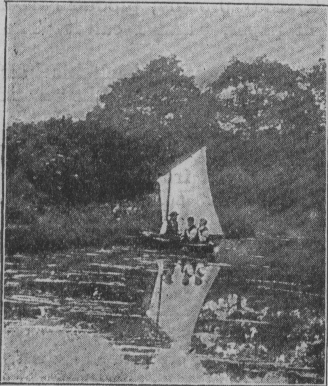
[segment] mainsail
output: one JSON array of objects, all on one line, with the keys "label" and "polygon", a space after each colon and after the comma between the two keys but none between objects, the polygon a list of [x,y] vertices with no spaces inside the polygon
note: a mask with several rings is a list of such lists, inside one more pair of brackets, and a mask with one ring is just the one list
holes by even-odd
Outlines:
[{"label": "mainsail", "polygon": [[160,233],[165,233],[168,215],[174,210],[179,214],[178,218],[179,230],[182,233],[186,226],[188,217],[193,216],[197,225],[200,218],[207,218],[207,226],[211,235],[223,235],[222,229],[214,207],[208,179],[206,159],[206,148],[205,146],[187,159],[171,169],[168,173],[159,178],[162,215],[162,220],[163,224]]}]

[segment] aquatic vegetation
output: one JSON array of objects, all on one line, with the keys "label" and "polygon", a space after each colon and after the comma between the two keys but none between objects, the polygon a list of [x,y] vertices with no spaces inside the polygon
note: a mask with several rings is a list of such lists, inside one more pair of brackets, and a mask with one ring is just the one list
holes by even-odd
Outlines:
[{"label": "aquatic vegetation", "polygon": [[[253,367],[258,368],[278,367],[284,369],[286,377],[292,376],[302,380],[304,370],[313,375],[311,382],[315,382],[323,379],[324,365],[324,354],[325,326],[324,310],[316,309],[309,304],[304,303],[296,309],[290,308],[279,309],[279,304],[270,303],[267,297],[267,306],[257,310],[252,306],[256,301],[253,296],[243,297],[237,308],[238,294],[228,293],[223,297],[221,292],[218,302],[211,300],[205,302],[199,317],[194,336],[193,343],[199,354],[206,355],[217,363],[217,372],[223,371],[219,361],[221,360],[228,365],[235,363],[251,363]],[[250,373],[245,370],[244,375]],[[295,376],[295,371],[300,373]]]}]

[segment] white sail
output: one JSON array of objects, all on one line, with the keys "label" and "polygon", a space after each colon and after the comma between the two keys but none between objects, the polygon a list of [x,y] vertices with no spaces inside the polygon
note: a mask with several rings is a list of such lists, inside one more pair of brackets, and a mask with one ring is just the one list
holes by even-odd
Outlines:
[{"label": "white sail", "polygon": [[181,233],[186,227],[188,216],[194,216],[196,225],[199,223],[199,219],[203,217],[207,219],[207,226],[211,235],[222,235],[222,229],[216,212],[214,207],[208,179],[206,159],[206,147],[204,147],[178,165],[172,168],[170,172],[159,178],[162,214],[163,225],[160,233],[165,233],[166,225],[166,220],[169,213],[175,211],[179,214],[178,218],[179,230]]}]

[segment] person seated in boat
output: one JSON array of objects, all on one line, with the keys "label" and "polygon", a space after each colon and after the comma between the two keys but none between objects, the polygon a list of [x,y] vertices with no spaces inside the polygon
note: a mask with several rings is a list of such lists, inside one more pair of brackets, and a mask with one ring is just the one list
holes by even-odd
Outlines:
[{"label": "person seated in boat", "polygon": [[208,243],[209,241],[209,231],[206,225],[207,225],[207,221],[205,218],[201,218],[199,222],[199,226],[197,230],[198,236],[198,241],[201,243]]},{"label": "person seated in boat", "polygon": [[165,234],[167,236],[178,236],[178,220],[177,222],[178,213],[175,211],[174,211],[170,213]]},{"label": "person seated in boat", "polygon": [[154,233],[150,231],[142,231],[142,235],[148,238],[151,238],[156,240],[169,242],[171,240],[179,241],[179,233],[177,217],[178,217],[178,212],[174,211],[170,213],[168,220],[163,222],[160,234]]},{"label": "person seated in boat", "polygon": [[190,216],[187,220],[187,227],[181,237],[181,241],[183,242],[190,243],[197,243],[198,241],[198,234],[196,225],[194,223],[194,217]]}]

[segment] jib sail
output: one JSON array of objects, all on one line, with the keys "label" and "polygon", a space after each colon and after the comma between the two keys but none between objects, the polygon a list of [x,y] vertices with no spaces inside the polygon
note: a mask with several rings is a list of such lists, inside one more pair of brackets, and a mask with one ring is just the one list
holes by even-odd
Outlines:
[{"label": "jib sail", "polygon": [[222,235],[223,233],[217,214],[214,207],[208,179],[206,159],[206,147],[204,147],[173,168],[167,173],[159,178],[158,181],[160,188],[162,219],[163,224],[160,233],[164,235],[166,228],[168,215],[175,210],[178,214],[179,232],[185,229],[188,217],[193,216],[197,225],[200,218],[206,218],[207,222],[207,226],[211,235]]}]

